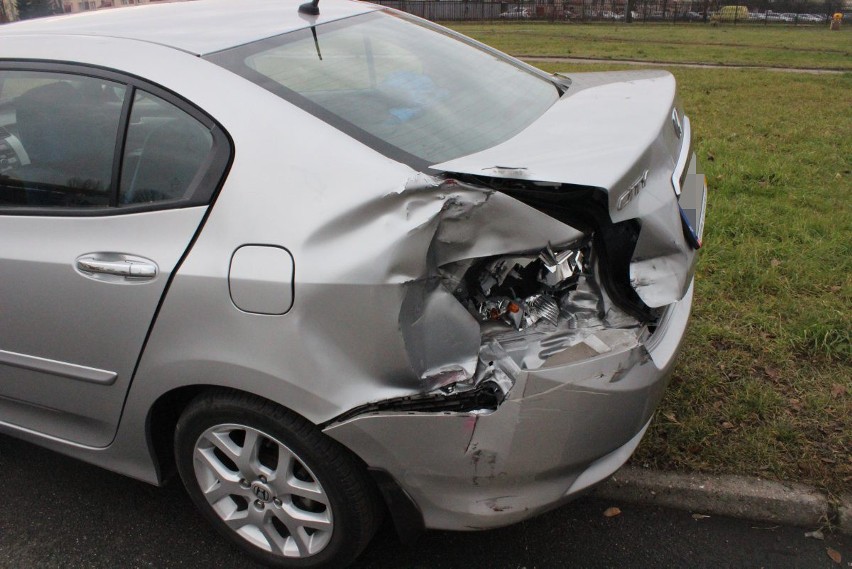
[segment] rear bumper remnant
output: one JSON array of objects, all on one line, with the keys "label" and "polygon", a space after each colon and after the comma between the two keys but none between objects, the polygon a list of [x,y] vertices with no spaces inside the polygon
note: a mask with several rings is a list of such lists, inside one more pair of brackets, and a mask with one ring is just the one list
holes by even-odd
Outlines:
[{"label": "rear bumper remnant", "polygon": [[[560,504],[615,472],[629,457],[639,443],[667,383],[688,319],[693,296],[691,286],[684,298],[667,309],[655,332],[638,337],[617,328],[600,330],[589,340],[552,356],[537,370],[523,370],[509,362],[494,362],[514,375],[515,383],[498,408],[460,412],[368,412],[327,426],[325,432],[360,455],[369,466],[387,471],[421,508],[426,528],[454,530],[487,529],[511,524],[538,514]],[[511,360],[511,349],[503,354]]]}]

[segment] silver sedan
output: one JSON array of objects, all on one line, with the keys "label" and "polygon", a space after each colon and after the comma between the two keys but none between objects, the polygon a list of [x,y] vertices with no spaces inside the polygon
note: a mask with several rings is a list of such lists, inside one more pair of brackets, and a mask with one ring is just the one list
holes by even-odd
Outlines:
[{"label": "silver sedan", "polygon": [[691,312],[693,275],[703,228],[706,184],[692,152],[690,122],[677,102],[674,78],[663,71],[550,75],[446,29],[393,10],[346,0],[301,5],[287,0],[200,0],[51,18],[2,26],[0,42],[0,431],[153,484],[178,474],[198,508],[224,536],[262,562],[281,567],[342,567],[358,556],[386,511],[406,539],[428,528],[471,530],[509,525],[555,507],[613,474],[638,446],[667,382]]}]

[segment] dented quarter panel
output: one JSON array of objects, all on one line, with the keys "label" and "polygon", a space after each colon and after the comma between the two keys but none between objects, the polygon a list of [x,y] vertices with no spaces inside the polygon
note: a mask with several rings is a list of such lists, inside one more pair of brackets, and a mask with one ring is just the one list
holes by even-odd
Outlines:
[{"label": "dented quarter panel", "polygon": [[[461,371],[469,378],[475,370],[481,337],[478,322],[438,283],[437,266],[455,260],[540,247],[547,242],[568,242],[583,234],[504,194],[415,173],[408,167],[383,158],[353,140],[344,138],[322,151],[348,157],[332,172],[321,178],[295,167],[281,171],[277,184],[299,189],[301,195],[286,191],[265,191],[263,200],[248,200],[249,192],[270,182],[254,173],[267,171],[257,165],[270,152],[285,152],[296,158],[312,150],[274,143],[298,123],[316,120],[284,105],[266,135],[235,161],[231,176],[200,237],[171,286],[138,373],[150,394],[178,385],[203,383],[246,389],[295,409],[315,423],[324,423],[353,408],[376,401],[421,393],[435,386],[429,379],[440,372]],[[229,253],[246,243],[284,245],[294,257],[294,303],[289,313],[281,316],[246,314],[228,301],[227,274]],[[308,130],[326,125],[301,127]]]}]

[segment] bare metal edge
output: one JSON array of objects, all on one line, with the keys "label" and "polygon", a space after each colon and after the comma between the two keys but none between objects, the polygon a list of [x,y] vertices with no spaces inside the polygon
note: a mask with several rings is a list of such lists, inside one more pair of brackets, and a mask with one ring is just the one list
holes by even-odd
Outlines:
[{"label": "bare metal edge", "polygon": [[671,180],[675,192],[678,197],[681,195],[684,178],[687,172],[686,169],[688,162],[693,150],[693,143],[691,133],[691,124],[688,116],[684,113],[682,123],[682,140],[680,152],[677,161]]},{"label": "bare metal edge", "polygon": [[114,384],[117,378],[117,373],[109,371],[32,356],[0,350],[0,364],[28,370],[47,373],[75,380],[107,386]]}]

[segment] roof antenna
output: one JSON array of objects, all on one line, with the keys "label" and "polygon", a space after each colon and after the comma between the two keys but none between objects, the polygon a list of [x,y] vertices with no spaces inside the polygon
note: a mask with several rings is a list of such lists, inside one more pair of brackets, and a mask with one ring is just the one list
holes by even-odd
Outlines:
[{"label": "roof antenna", "polygon": [[313,0],[299,6],[298,12],[304,14],[316,16],[320,14],[319,7],[318,9],[319,0]]},{"label": "roof antenna", "polygon": [[322,57],[318,40],[315,23],[320,12],[318,6],[320,0],[314,0],[300,5],[298,11],[301,18],[307,21],[311,24],[310,28],[312,33],[318,58],[322,61]]},{"label": "roof antenna", "polygon": [[316,50],[319,60],[322,61],[322,57],[319,44],[315,26],[311,26],[311,30],[312,32]]}]

